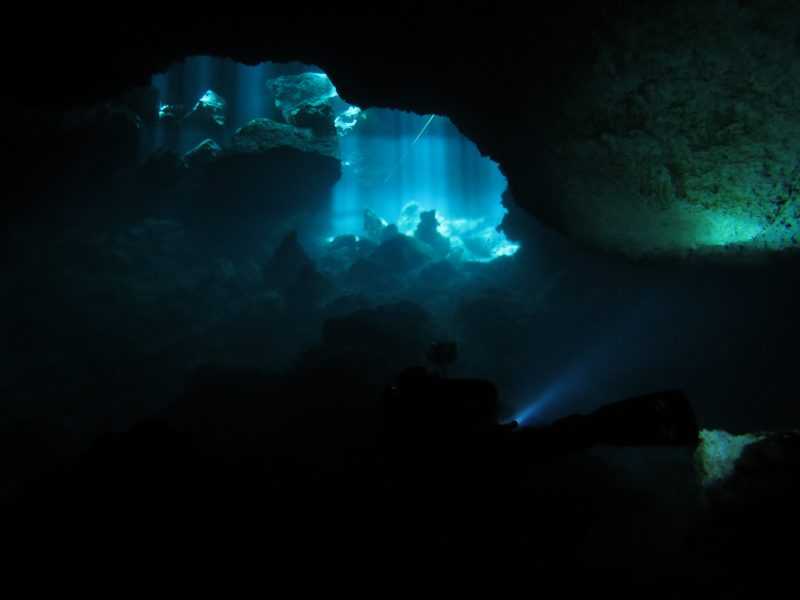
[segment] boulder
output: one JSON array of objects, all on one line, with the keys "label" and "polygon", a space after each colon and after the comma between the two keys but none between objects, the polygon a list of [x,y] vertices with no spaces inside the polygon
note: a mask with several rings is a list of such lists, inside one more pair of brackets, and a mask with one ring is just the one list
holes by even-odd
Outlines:
[{"label": "boulder", "polygon": [[222,149],[214,140],[207,138],[201,142],[195,147],[184,154],[183,159],[186,165],[191,168],[192,167],[204,165],[213,162],[221,153]]},{"label": "boulder", "polygon": [[307,72],[302,74],[277,77],[266,82],[267,91],[273,95],[275,107],[280,111],[286,121],[290,122],[291,112],[300,105],[304,103],[323,103],[337,96],[336,89],[326,74],[320,73]]},{"label": "boulder", "polygon": [[365,235],[371,239],[377,241],[381,241],[383,237],[383,233],[387,226],[386,222],[370,209],[366,208],[364,211],[363,227]]},{"label": "boulder", "polygon": [[703,487],[704,511],[690,542],[698,559],[739,571],[794,566],[793,554],[786,552],[785,540],[794,540],[800,532],[796,516],[800,490],[797,474],[800,467],[800,431],[769,432],[735,435],[720,431],[702,431],[696,457]]},{"label": "boulder", "polygon": [[299,311],[305,311],[317,308],[332,298],[336,295],[336,287],[328,277],[318,271],[312,263],[308,263],[301,268],[294,280],[284,291],[284,296],[289,310]]},{"label": "boulder", "polygon": [[504,256],[511,256],[517,252],[519,245],[509,240],[504,234],[495,227],[476,228],[476,229],[460,236],[451,242],[461,241],[467,257],[472,259],[483,260],[489,260]]},{"label": "boulder", "polygon": [[185,107],[180,104],[164,104],[159,107],[158,114],[158,120],[162,123],[169,126],[178,126],[182,121],[186,113]]},{"label": "boulder", "polygon": [[235,132],[231,140],[230,154],[237,155],[247,155],[262,154],[270,150],[278,148],[290,148],[304,152],[312,152],[336,158],[339,156],[338,141],[335,137],[329,138],[315,136],[309,130],[265,118],[258,118],[252,120]]},{"label": "boulder", "polygon": [[166,148],[159,148],[148,157],[139,168],[137,174],[137,178],[140,183],[157,187],[166,188],[173,187],[182,179],[186,172],[187,165],[185,159],[173,150]]},{"label": "boulder", "polygon": [[431,251],[426,245],[411,237],[402,235],[398,235],[381,243],[370,256],[370,260],[380,267],[385,271],[395,274],[403,274],[420,267],[434,259]]},{"label": "boulder", "polygon": [[264,266],[263,271],[264,280],[270,289],[284,289],[294,284],[300,275],[310,269],[314,269],[314,265],[300,244],[296,232],[291,232],[286,235],[269,260]]},{"label": "boulder", "polygon": [[354,252],[358,245],[359,239],[357,236],[350,234],[346,234],[337,236],[329,242],[327,250],[334,252],[344,251],[347,252]]},{"label": "boulder", "polygon": [[438,257],[445,257],[450,251],[450,240],[439,232],[437,228],[439,224],[437,219],[435,209],[428,211],[424,211],[419,214],[420,220],[414,233],[414,237],[428,245]]},{"label": "boulder", "polygon": [[366,112],[362,111],[359,107],[354,106],[350,106],[337,115],[334,120],[335,127],[338,135],[343,136],[349,134],[358,124],[366,119]]},{"label": "boulder", "polygon": [[425,265],[420,271],[418,277],[419,287],[433,289],[447,289],[451,288],[463,280],[463,276],[453,263],[448,260],[442,260]]},{"label": "boulder", "polygon": [[226,122],[226,116],[227,102],[213,90],[207,90],[196,103],[192,110],[185,116],[185,122],[189,124],[215,129],[224,127]]},{"label": "boulder", "polygon": [[333,109],[328,102],[304,102],[292,109],[287,116],[288,123],[298,127],[308,129],[316,136],[336,136],[337,131],[334,121],[334,114]]},{"label": "boulder", "polygon": [[396,224],[389,224],[382,230],[380,238],[381,242],[389,241],[401,235]]},{"label": "boulder", "polygon": [[420,220],[420,208],[418,204],[412,201],[405,204],[402,208],[397,224],[399,230],[405,234],[412,234],[418,225]]},{"label": "boulder", "polygon": [[308,369],[334,369],[359,376],[365,380],[379,384],[386,384],[404,365],[424,363],[426,349],[434,337],[432,321],[427,313],[418,305],[408,302],[400,302],[371,308],[365,308],[344,316],[328,319],[324,322],[321,344],[304,355],[301,364]]},{"label": "boulder", "polygon": [[701,430],[700,435],[700,443],[695,452],[695,465],[700,482],[704,488],[711,488],[722,483],[733,474],[736,464],[746,447],[763,439],[764,435],[756,434],[750,434],[734,435],[724,431],[716,430]]},{"label": "boulder", "polygon": [[208,247],[219,245],[230,251],[262,254],[265,240],[273,236],[278,223],[295,223],[299,214],[304,215],[297,232],[302,236],[321,229],[327,223],[331,189],[341,175],[341,164],[337,157],[336,139],[315,138],[309,131],[266,119],[256,119],[239,129],[232,137],[230,145],[214,155],[206,149],[205,156],[212,159],[196,167],[179,195],[173,201],[181,203],[180,210],[183,219],[194,228]]},{"label": "boulder", "polygon": [[342,235],[336,237],[326,246],[324,255],[319,259],[321,267],[326,271],[337,273],[345,271],[351,267],[358,259],[367,257],[377,247],[374,243],[368,240],[352,235]]},{"label": "boulder", "polygon": [[290,232],[285,237],[263,268],[262,272],[264,280],[268,288],[279,291],[283,296],[288,310],[310,310],[318,307],[336,295],[336,288],[332,281],[318,270],[299,243],[296,232]]}]

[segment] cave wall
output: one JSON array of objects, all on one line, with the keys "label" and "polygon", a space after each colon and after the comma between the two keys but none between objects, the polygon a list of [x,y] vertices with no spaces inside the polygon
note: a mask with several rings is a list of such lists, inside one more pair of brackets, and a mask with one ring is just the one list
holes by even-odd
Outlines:
[{"label": "cave wall", "polygon": [[613,34],[603,39],[591,71],[565,103],[556,150],[562,192],[558,209],[561,227],[578,238],[630,254],[670,254],[797,250],[800,204],[800,43],[796,4],[781,2],[703,2],[633,15],[616,23]]}]

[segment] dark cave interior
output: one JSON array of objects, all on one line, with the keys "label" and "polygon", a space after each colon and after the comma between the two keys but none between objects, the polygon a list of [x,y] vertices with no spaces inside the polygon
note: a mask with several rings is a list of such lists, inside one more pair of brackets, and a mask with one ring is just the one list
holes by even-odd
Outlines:
[{"label": "dark cave interior", "polygon": [[97,530],[111,545],[151,534],[214,553],[244,530],[263,539],[262,552],[289,555],[312,546],[315,558],[399,550],[425,558],[502,552],[538,571],[611,571],[631,583],[658,583],[656,598],[741,590],[741,573],[757,574],[792,560],[777,540],[796,538],[800,440],[796,374],[800,149],[800,22],[791,0],[636,3],[619,0],[594,7],[568,1],[528,19],[501,10],[454,19],[420,4],[394,16],[313,12],[289,16],[193,18],[33,25],[24,42],[3,41],[6,121],[1,149],[9,191],[3,206],[3,321],[6,357],[0,370],[0,505],[21,550]]}]

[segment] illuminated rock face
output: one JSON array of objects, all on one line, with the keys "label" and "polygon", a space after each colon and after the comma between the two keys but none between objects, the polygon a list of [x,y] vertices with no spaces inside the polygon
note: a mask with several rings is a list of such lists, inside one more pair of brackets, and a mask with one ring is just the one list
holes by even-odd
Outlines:
[{"label": "illuminated rock face", "polygon": [[765,435],[755,434],[732,435],[724,431],[714,430],[701,430],[700,435],[700,442],[695,453],[695,460],[697,472],[703,486],[708,487],[722,483],[733,474],[737,462],[747,446],[765,439]]},{"label": "illuminated rock face", "polygon": [[566,102],[556,149],[561,188],[557,205],[545,208],[555,225],[582,241],[633,256],[785,250],[800,248],[800,52],[796,45],[796,21],[779,10],[754,12],[732,3],[701,3],[697,7],[673,9],[620,23],[616,35],[605,38],[592,69]]},{"label": "illuminated rock face", "polygon": [[339,150],[336,138],[319,138],[306,130],[264,118],[258,118],[252,120],[236,131],[231,141],[231,152],[236,155],[243,156],[260,154],[278,148],[289,148],[304,152],[316,153],[338,159]]},{"label": "illuminated rock face", "polygon": [[307,72],[298,75],[277,77],[268,81],[265,86],[274,97],[275,106],[282,114],[286,121],[291,121],[293,111],[303,105],[320,105],[330,100],[336,96],[336,90],[326,74],[315,72]]},{"label": "illuminated rock face", "polygon": [[187,121],[205,125],[209,127],[224,127],[226,120],[226,110],[227,104],[225,100],[212,90],[207,90],[203,95],[196,103],[194,107],[185,117]]}]

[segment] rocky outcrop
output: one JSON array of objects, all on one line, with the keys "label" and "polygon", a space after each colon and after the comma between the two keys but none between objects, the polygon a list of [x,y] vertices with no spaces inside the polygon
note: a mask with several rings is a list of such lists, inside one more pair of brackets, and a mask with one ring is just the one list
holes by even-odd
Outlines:
[{"label": "rocky outcrop", "polygon": [[414,237],[428,245],[437,256],[442,257],[446,256],[450,250],[450,240],[438,232],[438,223],[435,210],[421,212],[419,216],[420,220],[414,233]]},{"label": "rocky outcrop", "polygon": [[191,125],[214,129],[224,127],[226,122],[226,116],[227,102],[213,90],[207,90],[185,117],[186,123]]},{"label": "rocky outcrop", "polygon": [[734,435],[724,431],[712,430],[702,430],[699,436],[700,442],[695,452],[695,460],[696,470],[702,486],[708,489],[721,484],[734,473],[735,467],[743,452],[750,445],[765,439],[764,434],[750,434]]},{"label": "rocky outcrop", "polygon": [[301,105],[312,106],[322,106],[337,95],[336,90],[328,76],[324,73],[314,72],[308,72],[297,75],[283,76],[268,80],[265,87],[273,95],[275,106],[281,113],[287,122],[292,122],[292,115]]},{"label": "rocky outcrop", "polygon": [[696,469],[710,505],[724,509],[753,507],[770,498],[788,500],[782,497],[787,493],[800,494],[800,488],[795,480],[796,471],[800,463],[800,431],[750,433],[735,435],[722,431],[703,430],[700,434],[700,443],[695,452]]},{"label": "rocky outcrop", "polygon": [[370,209],[365,209],[363,217],[363,229],[366,236],[373,240],[377,241],[381,240],[384,232],[388,224]]},{"label": "rocky outcrop", "polygon": [[266,118],[258,118],[251,121],[236,131],[232,138],[229,155],[235,155],[240,156],[262,154],[270,150],[281,148],[289,148],[304,152],[314,153],[337,158],[339,153],[337,139],[328,137],[321,138],[312,134],[309,130],[282,123]]},{"label": "rocky outcrop", "polygon": [[428,246],[409,236],[398,235],[381,243],[375,251],[371,254],[370,259],[387,271],[400,274],[404,274],[429,262],[433,259],[433,253]]},{"label": "rocky outcrop", "polygon": [[289,123],[297,127],[308,129],[316,136],[336,136],[337,130],[334,121],[334,112],[332,106],[326,102],[319,102],[317,103],[303,103],[292,109],[288,115],[287,119]]},{"label": "rocky outcrop", "polygon": [[319,259],[319,264],[325,271],[333,273],[341,273],[348,270],[357,260],[366,258],[376,249],[376,244],[370,240],[352,235],[341,235],[331,240],[325,247],[325,252]]},{"label": "rocky outcrop", "polygon": [[313,263],[299,243],[296,232],[291,232],[286,235],[264,267],[263,272],[265,282],[268,287],[274,289],[283,289],[292,284],[305,269],[313,268]]},{"label": "rocky outcrop", "polygon": [[303,355],[300,365],[307,369],[334,369],[342,373],[347,373],[371,382],[384,382],[395,374],[398,364],[419,364],[424,362],[426,350],[435,337],[432,319],[425,310],[412,302],[399,302],[358,310],[346,315],[327,319],[323,325],[321,343]]},{"label": "rocky outcrop", "polygon": [[197,229],[209,244],[230,244],[260,254],[265,243],[285,220],[302,213],[306,216],[298,229],[301,236],[326,220],[331,188],[341,175],[341,164],[336,156],[337,150],[336,140],[317,138],[308,131],[267,119],[255,119],[235,132],[229,145],[219,150],[206,141],[186,156],[187,163],[193,166],[192,177],[186,179],[180,192],[172,195],[167,201],[179,203],[178,210],[192,227]]},{"label": "rocky outcrop", "polygon": [[[800,532],[796,516],[797,504],[800,499],[800,485],[797,474],[800,463],[800,435],[797,431],[765,432],[735,436],[719,431],[704,431],[697,457],[703,457],[699,465],[701,474],[718,476],[712,479],[706,478],[703,496],[705,509],[689,544],[697,564],[706,564],[710,573],[716,575],[721,564],[733,571],[723,574],[726,578],[730,572],[771,568],[791,568],[793,555],[786,552],[786,540],[794,540]],[[715,456],[720,460],[709,463],[707,458]],[[719,468],[709,471],[709,464],[716,464]]]},{"label": "rocky outcrop", "polygon": [[160,106],[158,113],[158,117],[159,121],[166,125],[175,127],[180,125],[185,115],[185,106],[178,104],[165,104]]},{"label": "rocky outcrop", "polygon": [[223,149],[212,139],[205,139],[192,149],[183,155],[183,159],[188,167],[197,167],[211,163],[218,158]]},{"label": "rocky outcrop", "polygon": [[186,157],[166,148],[159,148],[144,160],[137,171],[137,180],[144,185],[165,189],[174,187],[183,177],[187,171]]}]

